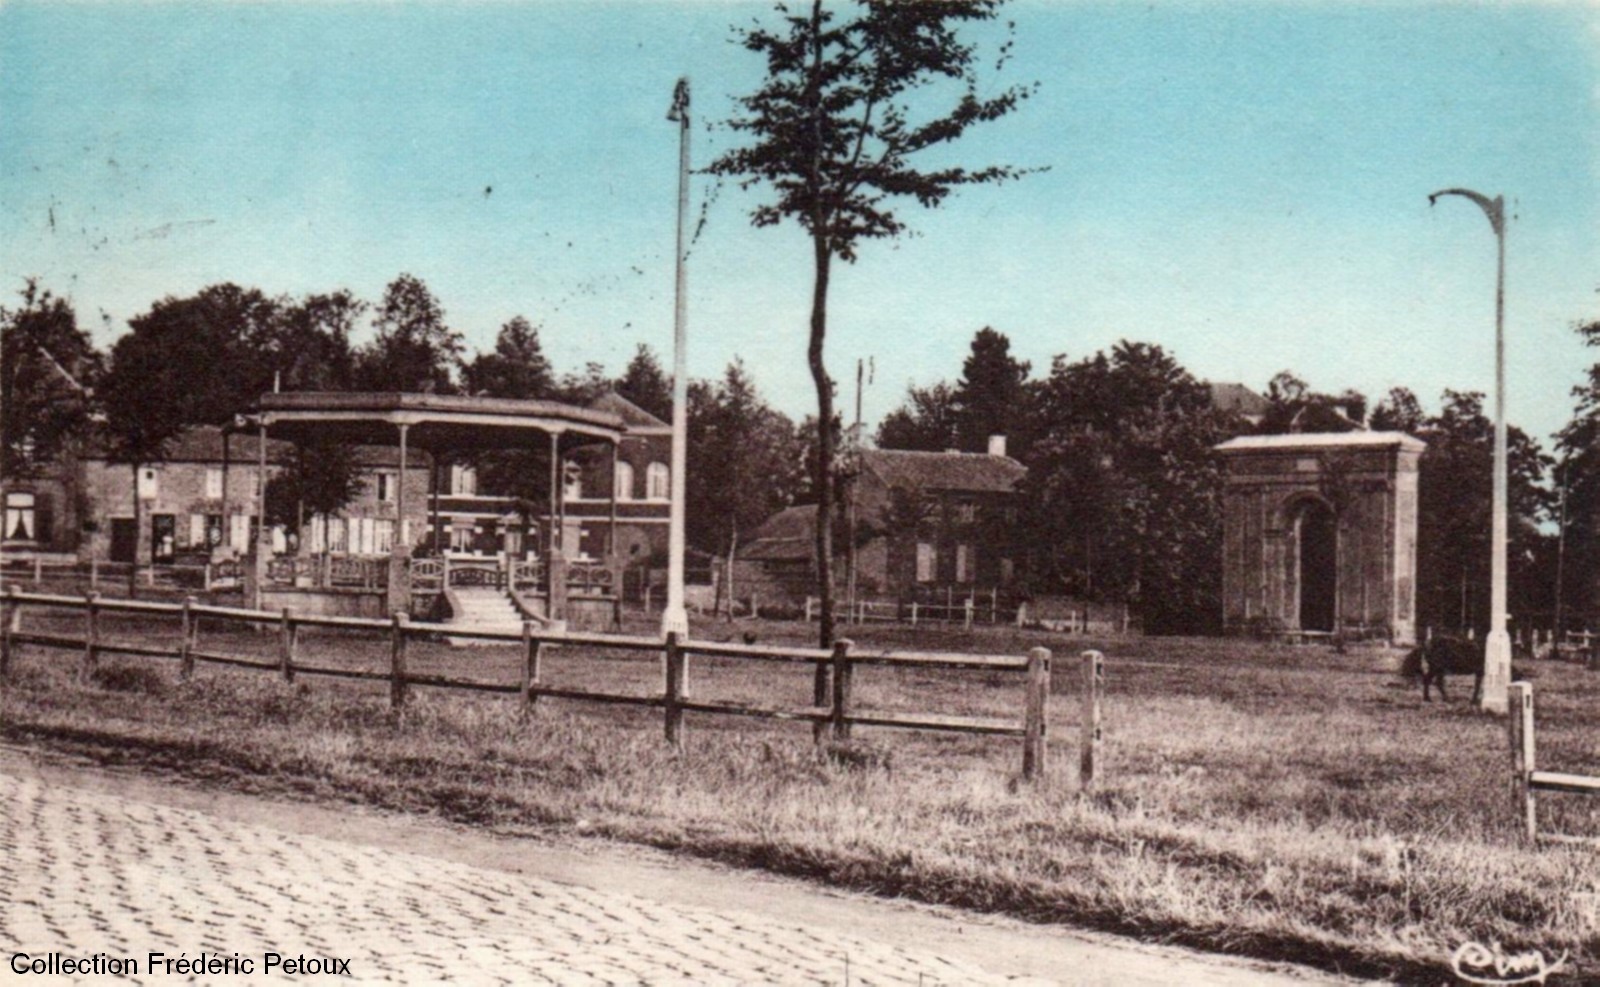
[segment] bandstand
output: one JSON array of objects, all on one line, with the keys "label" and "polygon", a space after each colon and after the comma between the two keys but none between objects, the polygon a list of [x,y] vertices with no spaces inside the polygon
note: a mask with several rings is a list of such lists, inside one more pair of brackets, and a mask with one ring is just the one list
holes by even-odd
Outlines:
[{"label": "bandstand", "polygon": [[[613,475],[625,422],[612,412],[558,402],[414,393],[289,392],[264,394],[240,425],[260,435],[260,476],[265,479],[267,439],[284,440],[298,445],[331,442],[353,446],[397,448],[399,469],[393,492],[393,540],[386,556],[359,558],[308,549],[304,539],[297,555],[274,558],[264,525],[245,568],[246,603],[260,610],[290,606],[302,612],[373,616],[403,613],[422,618],[448,616],[454,621],[503,619],[477,610],[486,595],[512,605],[505,618],[563,624],[576,617],[588,625],[613,622],[621,580],[616,541],[616,493],[611,490],[604,548],[599,558],[566,558],[561,537],[566,514],[564,466],[578,451],[608,446]],[[504,449],[543,454],[548,494],[542,519],[528,518],[527,538],[507,539],[505,550],[486,558],[452,559],[442,543],[439,510],[441,465]],[[429,478],[422,490],[407,482],[421,467]],[[259,516],[265,517],[265,481],[258,484]]]}]

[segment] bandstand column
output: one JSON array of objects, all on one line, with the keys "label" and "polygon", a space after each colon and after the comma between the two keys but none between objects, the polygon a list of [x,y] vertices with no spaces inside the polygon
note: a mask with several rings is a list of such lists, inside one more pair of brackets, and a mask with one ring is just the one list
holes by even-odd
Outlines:
[{"label": "bandstand column", "polygon": [[229,487],[231,456],[231,430],[225,428],[222,433],[223,455],[222,469],[221,510],[223,528],[221,545],[212,548],[213,554],[218,549],[226,549],[226,556],[232,558],[232,513],[229,500]]},{"label": "bandstand column", "polygon": [[409,567],[410,546],[405,540],[405,480],[408,463],[408,440],[409,424],[399,424],[399,473],[396,483],[396,518],[389,557],[386,603],[386,609],[390,614],[403,613],[410,614],[410,590]]},{"label": "bandstand column", "polygon": [[547,556],[552,557],[559,553],[556,527],[559,475],[559,437],[553,431],[550,435],[550,453],[549,490],[547,520]]},{"label": "bandstand column", "polygon": [[619,452],[619,443],[614,439],[610,444],[611,454],[609,509],[609,522],[606,554],[609,560],[609,566],[619,569],[616,538],[617,522],[617,496]]},{"label": "bandstand column", "polygon": [[258,485],[256,501],[257,534],[253,548],[254,552],[252,567],[255,577],[252,606],[260,610],[262,588],[266,583],[271,547],[270,535],[266,521],[267,469],[267,429],[264,419],[258,425],[258,448],[257,477]]},{"label": "bandstand column", "polygon": [[430,541],[435,557],[443,554],[440,542],[439,519],[440,471],[439,458],[436,452],[431,452],[431,483]]}]

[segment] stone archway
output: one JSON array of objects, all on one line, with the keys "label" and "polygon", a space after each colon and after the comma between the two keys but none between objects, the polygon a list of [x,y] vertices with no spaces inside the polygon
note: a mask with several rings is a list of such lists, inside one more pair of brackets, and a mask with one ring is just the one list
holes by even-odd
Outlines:
[{"label": "stone archway", "polygon": [[1297,564],[1294,576],[1297,621],[1299,630],[1330,633],[1335,630],[1338,598],[1338,542],[1337,519],[1332,509],[1320,499],[1306,498],[1295,506],[1293,527]]},{"label": "stone archway", "polygon": [[[1394,431],[1241,436],[1218,446],[1228,472],[1223,498],[1223,598],[1225,631],[1246,634],[1293,634],[1317,632],[1386,639],[1397,644],[1410,644],[1415,636],[1414,593],[1419,459],[1425,447],[1420,440]],[[1329,497],[1336,490],[1337,510]]]}]

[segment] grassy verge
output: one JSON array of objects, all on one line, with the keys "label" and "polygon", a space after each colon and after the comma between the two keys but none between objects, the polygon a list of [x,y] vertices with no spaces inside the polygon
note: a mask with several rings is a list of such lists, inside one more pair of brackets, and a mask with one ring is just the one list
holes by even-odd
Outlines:
[{"label": "grassy verge", "polygon": [[[506,700],[422,692],[403,715],[389,711],[382,689],[319,680],[288,685],[261,673],[211,671],[179,684],[169,663],[111,662],[86,686],[69,675],[77,655],[26,651],[0,697],[0,736],[240,787],[350,800],[510,829],[543,827],[610,836],[881,893],[1071,923],[1264,958],[1290,958],[1348,972],[1437,983],[1452,950],[1466,940],[1569,953],[1580,966],[1600,960],[1600,863],[1589,849],[1522,847],[1514,840],[1504,722],[1468,711],[1462,687],[1451,704],[1430,704],[1386,674],[1398,655],[1267,648],[1228,641],[1105,641],[1110,664],[1104,784],[1083,795],[1072,772],[1073,679],[1060,675],[1051,724],[1057,753],[1046,785],[1018,785],[1016,741],[866,731],[855,757],[819,757],[806,727],[691,716],[688,748],[677,754],[661,743],[659,714],[543,700],[530,716]],[[1016,677],[861,670],[857,694],[864,705],[1015,716],[1022,696]],[[1550,768],[1593,772],[1600,764],[1593,714],[1600,678],[1563,665],[1538,668],[1540,760]],[[806,670],[703,662],[693,672],[697,697],[774,701],[780,691],[797,700],[810,689]],[[660,675],[656,661],[572,654],[548,662],[552,678],[647,692]],[[515,660],[509,650],[439,648],[414,652],[412,666],[512,680]],[[1549,828],[1600,836],[1600,800],[1550,799]],[[315,660],[378,665],[382,647],[333,636],[306,642]],[[939,647],[1019,652],[1033,637],[946,638]],[[271,653],[272,636],[234,635],[207,648]],[[863,646],[904,645],[892,630]],[[785,630],[759,627],[764,642]]]}]

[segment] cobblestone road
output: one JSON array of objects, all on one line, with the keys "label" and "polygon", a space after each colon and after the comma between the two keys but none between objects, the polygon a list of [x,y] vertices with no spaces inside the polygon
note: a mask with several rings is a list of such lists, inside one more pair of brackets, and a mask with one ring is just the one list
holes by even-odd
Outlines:
[{"label": "cobblestone road", "polygon": [[[695,983],[956,984],[1016,983],[968,966],[874,942],[677,906],[419,856],[264,828],[184,809],[47,784],[39,779],[0,774],[0,946],[5,950],[0,980],[11,979],[12,954],[135,957],[143,975],[114,983],[352,982],[324,976],[259,975],[264,952],[347,959],[355,982],[506,984]],[[257,976],[197,978],[148,973],[145,960],[149,952],[252,957],[257,961]],[[42,984],[71,978],[29,978]],[[114,982],[91,975],[80,982]]]}]

